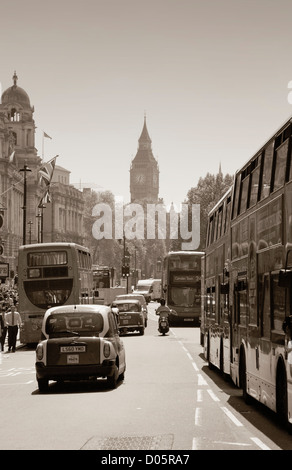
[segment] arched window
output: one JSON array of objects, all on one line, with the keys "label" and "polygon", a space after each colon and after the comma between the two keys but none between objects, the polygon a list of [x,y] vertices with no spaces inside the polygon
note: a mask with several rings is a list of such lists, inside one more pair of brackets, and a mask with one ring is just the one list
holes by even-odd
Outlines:
[{"label": "arched window", "polygon": [[10,121],[12,122],[16,122],[20,121],[20,113],[14,108],[12,108],[10,112]]}]

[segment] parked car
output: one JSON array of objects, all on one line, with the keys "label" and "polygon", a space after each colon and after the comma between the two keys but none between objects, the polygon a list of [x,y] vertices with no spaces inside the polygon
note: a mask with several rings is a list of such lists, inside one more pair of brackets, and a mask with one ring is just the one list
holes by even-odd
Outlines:
[{"label": "parked car", "polygon": [[119,379],[123,380],[126,367],[125,351],[123,343],[119,336],[118,325],[116,315],[109,306],[84,304],[82,305],[69,305],[50,308],[45,314],[42,325],[42,339],[36,349],[36,376],[40,392],[48,391],[49,380],[57,381],[72,380],[85,380],[92,378],[105,377],[110,387],[115,388]]},{"label": "parked car", "polygon": [[141,305],[138,300],[117,300],[113,302],[112,307],[117,309],[118,313],[118,327],[120,334],[125,334],[129,332],[139,331],[141,335],[144,335],[145,325],[144,315],[143,314]]},{"label": "parked car", "polygon": [[145,299],[144,295],[140,294],[135,294],[131,293],[133,294],[124,294],[116,296],[115,301],[118,300],[137,300],[140,302],[142,310],[144,317],[145,328],[147,327],[148,319],[148,312],[147,303]]}]

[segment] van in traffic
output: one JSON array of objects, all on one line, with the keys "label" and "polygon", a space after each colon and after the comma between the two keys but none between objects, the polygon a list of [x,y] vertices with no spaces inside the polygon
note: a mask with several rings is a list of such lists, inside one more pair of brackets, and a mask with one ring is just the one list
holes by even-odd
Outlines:
[{"label": "van in traffic", "polygon": [[132,293],[143,294],[147,303],[148,303],[152,300],[160,300],[161,296],[161,280],[159,279],[149,279],[145,280],[139,280],[136,289]]}]

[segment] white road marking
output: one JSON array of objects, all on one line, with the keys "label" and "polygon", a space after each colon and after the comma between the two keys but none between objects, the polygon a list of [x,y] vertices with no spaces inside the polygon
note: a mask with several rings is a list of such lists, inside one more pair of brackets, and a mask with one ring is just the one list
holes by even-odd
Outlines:
[{"label": "white road marking", "polygon": [[226,415],[227,416],[228,416],[235,425],[239,427],[244,425],[235,417],[235,416],[232,412],[225,407],[221,407],[221,408]]},{"label": "white road marking", "polygon": [[206,381],[201,374],[197,374],[198,380],[198,384],[199,386],[204,385],[208,385]]},{"label": "white road marking", "polygon": [[197,402],[202,402],[203,400],[203,393],[201,392],[204,392],[200,389],[198,389],[197,392]]},{"label": "white road marking", "polygon": [[265,444],[258,438],[254,437],[251,437],[250,439],[263,450],[270,450],[272,449]]},{"label": "white road marking", "polygon": [[195,426],[201,426],[202,420],[202,409],[200,408],[196,408],[195,413]]},{"label": "white road marking", "polygon": [[[221,409],[230,420],[238,427],[242,427],[244,426],[228,408],[221,406]],[[199,406],[195,410],[195,426],[202,426],[202,410]],[[180,339],[178,342],[186,353],[188,358],[191,360],[193,368],[197,372],[200,370],[196,364],[193,360],[191,355]],[[254,437],[250,437],[251,441],[255,443],[260,449],[265,450],[272,450],[258,438]],[[214,441],[214,443],[219,444],[234,446],[238,446],[247,447],[251,445],[247,443],[234,442]],[[207,381],[204,378],[201,373],[197,373],[198,382],[198,386],[208,385]],[[211,398],[216,402],[220,402],[220,400],[215,393],[210,389],[206,389]],[[193,438],[192,443],[192,450],[200,450],[199,442],[197,438]],[[203,392],[200,388],[197,391],[197,402],[203,402]],[[171,328],[170,330],[176,338],[175,332]]]},{"label": "white road marking", "polygon": [[212,399],[217,402],[221,401],[220,400],[217,396],[213,391],[214,390],[208,389],[207,391]]}]

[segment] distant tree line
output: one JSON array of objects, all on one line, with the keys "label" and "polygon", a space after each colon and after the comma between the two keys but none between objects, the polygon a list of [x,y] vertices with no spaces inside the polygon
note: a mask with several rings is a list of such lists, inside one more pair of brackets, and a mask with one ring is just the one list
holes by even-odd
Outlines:
[{"label": "distant tree line", "polygon": [[[92,255],[94,264],[105,265],[116,268],[117,272],[120,272],[124,259],[124,242],[115,238],[98,240],[93,237],[92,228],[96,218],[92,215],[92,211],[95,205],[102,202],[108,204],[112,209],[114,214],[115,201],[114,196],[110,191],[96,192],[93,190],[86,195],[86,199],[84,219],[86,235],[86,245],[90,248]],[[196,204],[200,205],[200,245],[197,250],[204,251],[205,248],[208,213],[212,208],[220,199],[233,183],[233,176],[226,174],[224,177],[220,169],[217,175],[207,173],[205,177],[200,177],[196,186],[189,189],[184,204],[188,204],[190,209],[192,204]],[[141,269],[145,277],[156,276],[157,263],[162,261],[165,254],[171,250],[181,250],[181,238],[173,240],[166,239],[166,240],[156,238],[149,240],[145,239],[141,240],[126,240],[126,248],[127,254],[130,258],[130,263],[131,269]],[[146,201],[139,202],[145,207]],[[191,216],[191,210],[189,210],[189,216]],[[158,202],[163,203],[163,199]]]}]

